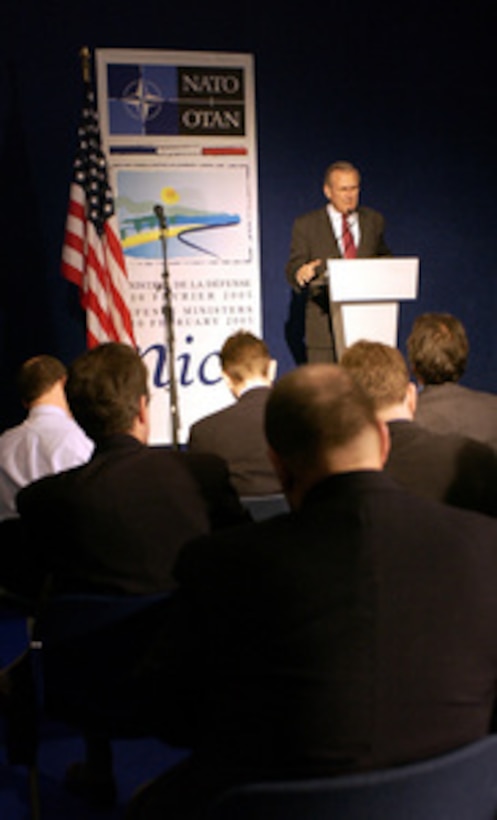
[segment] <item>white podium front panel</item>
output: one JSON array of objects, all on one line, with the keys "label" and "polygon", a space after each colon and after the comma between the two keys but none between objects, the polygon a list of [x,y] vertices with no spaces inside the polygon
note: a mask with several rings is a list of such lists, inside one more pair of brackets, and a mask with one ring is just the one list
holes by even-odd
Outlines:
[{"label": "white podium front panel", "polygon": [[330,306],[337,357],[340,359],[345,348],[362,339],[376,341],[396,347],[398,343],[399,300],[415,299],[417,295],[419,268],[419,259],[409,258],[384,258],[345,260],[341,259],[328,261],[328,271]]},{"label": "white podium front panel", "polygon": [[383,303],[368,304],[366,309],[362,304],[354,304],[342,305],[343,341],[343,347],[348,347],[357,341],[362,340],[377,341],[393,347],[397,346],[397,337],[399,308],[398,303]]}]

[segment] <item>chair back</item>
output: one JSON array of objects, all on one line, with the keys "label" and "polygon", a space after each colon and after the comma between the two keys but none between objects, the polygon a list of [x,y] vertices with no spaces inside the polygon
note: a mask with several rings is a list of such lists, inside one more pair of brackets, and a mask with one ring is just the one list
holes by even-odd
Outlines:
[{"label": "chair back", "polygon": [[166,592],[150,595],[132,595],[89,593],[58,594],[51,597],[41,608],[35,625],[34,634],[35,639],[41,640],[46,648],[89,635],[93,632],[106,629],[146,613],[148,615],[165,606],[169,596]]},{"label": "chair back", "polygon": [[142,657],[155,630],[160,633],[168,613],[169,597],[167,593],[141,596],[105,595],[90,593],[56,595],[44,606],[35,625],[31,646],[33,663],[44,709],[49,716],[88,729],[101,729],[114,736],[132,736],[145,734],[141,717],[134,717],[127,698],[144,694],[134,687],[137,682],[134,671],[139,669]]},{"label": "chair back", "polygon": [[242,504],[250,513],[254,521],[260,521],[282,513],[289,512],[289,505],[287,500],[283,493],[278,494],[273,494],[262,496],[242,496],[240,500]]},{"label": "chair back", "polygon": [[491,736],[445,755],[425,761],[390,769],[339,777],[299,781],[255,783],[230,790],[215,803],[207,814],[205,820],[299,820],[497,820],[497,736]]}]

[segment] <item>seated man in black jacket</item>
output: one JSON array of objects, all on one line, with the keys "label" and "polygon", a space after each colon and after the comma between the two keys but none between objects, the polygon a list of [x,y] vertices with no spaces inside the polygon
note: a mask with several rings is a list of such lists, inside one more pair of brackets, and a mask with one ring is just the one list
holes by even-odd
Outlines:
[{"label": "seated man in black jacket", "polygon": [[171,569],[179,549],[186,541],[215,527],[239,523],[244,514],[236,493],[230,483],[226,466],[218,456],[188,454],[148,445],[149,425],[149,398],[146,367],[137,352],[125,344],[108,343],[83,353],[70,367],[66,388],[69,404],[75,418],[97,445],[92,458],[85,465],[34,482],[18,494],[17,504],[24,526],[31,534],[38,565],[51,576],[55,591],[85,591],[145,594],[170,591],[174,586]]},{"label": "seated man in black jacket", "polygon": [[233,485],[241,496],[257,496],[281,493],[281,487],[267,453],[267,445],[264,435],[264,409],[275,374],[276,361],[271,358],[266,343],[247,331],[239,331],[226,339],[221,349],[220,356],[223,377],[231,393],[235,399],[235,403],[205,417],[193,424],[190,430],[189,448],[192,453],[210,452],[221,456],[227,463]]},{"label": "seated man in black jacket", "polygon": [[[87,592],[140,596],[171,592],[176,586],[172,567],[183,545],[195,536],[245,521],[247,517],[231,484],[225,463],[218,456],[189,454],[147,445],[149,430],[149,399],[147,370],[138,353],[127,344],[107,343],[83,353],[70,367],[66,388],[70,407],[75,418],[96,445],[92,458],[84,465],[34,482],[19,493],[17,503],[37,571],[52,593]],[[123,674],[133,668],[144,648],[139,641],[124,641]],[[95,699],[116,698],[121,692],[105,692],[106,670],[96,669]],[[84,648],[89,649],[88,664],[97,639],[93,636],[88,645],[72,655],[75,664],[74,679],[84,664]],[[109,776],[96,765],[93,780],[103,781],[102,790],[104,794]],[[114,680],[116,676],[114,668],[109,670],[108,678]],[[105,749],[99,759],[106,760]]]},{"label": "seated man in black jacket", "polygon": [[273,461],[293,512],[272,519],[198,539],[181,549],[174,572],[179,584],[172,601],[174,616],[163,639],[161,693],[163,706],[156,716],[169,740],[193,749],[190,758],[142,790],[131,802],[129,820],[199,820],[207,804],[228,787],[250,781],[326,777],[397,765],[431,757],[484,737],[491,729],[497,689],[497,595],[497,522],[489,516],[435,502],[408,492],[382,470],[389,451],[388,428],[376,415],[373,402],[343,367],[316,364],[300,367],[278,379],[267,402],[265,428]]}]

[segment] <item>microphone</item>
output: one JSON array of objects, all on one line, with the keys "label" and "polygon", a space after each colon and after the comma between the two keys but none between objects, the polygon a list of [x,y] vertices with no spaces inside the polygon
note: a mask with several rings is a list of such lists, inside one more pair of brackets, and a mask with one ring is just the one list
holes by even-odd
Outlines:
[{"label": "microphone", "polygon": [[166,230],[167,224],[166,218],[164,212],[163,206],[159,204],[156,204],[153,209],[156,217],[158,221],[159,225],[162,230]]}]

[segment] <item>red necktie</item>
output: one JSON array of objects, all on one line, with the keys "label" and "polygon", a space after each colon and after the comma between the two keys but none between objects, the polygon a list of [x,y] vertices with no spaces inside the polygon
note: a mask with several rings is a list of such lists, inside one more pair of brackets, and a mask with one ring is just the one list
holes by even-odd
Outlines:
[{"label": "red necktie", "polygon": [[347,216],[342,213],[342,233],[343,253],[343,257],[349,259],[356,258],[357,254],[357,250],[354,241],[348,222]]}]

